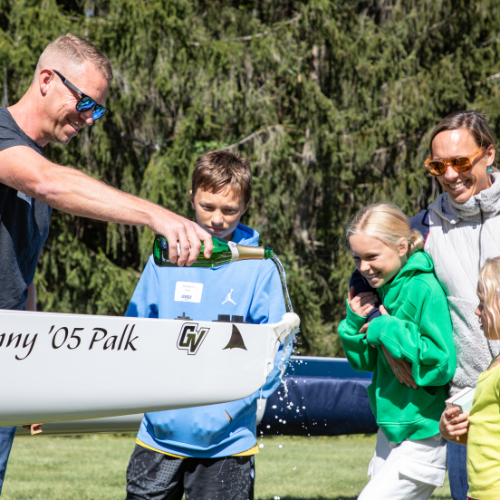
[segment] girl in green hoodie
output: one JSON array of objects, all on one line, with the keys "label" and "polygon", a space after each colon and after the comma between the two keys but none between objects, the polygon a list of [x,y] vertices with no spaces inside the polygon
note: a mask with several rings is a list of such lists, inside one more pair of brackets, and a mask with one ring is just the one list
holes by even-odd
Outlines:
[{"label": "girl in green hoodie", "polygon": [[[446,467],[446,443],[439,433],[439,419],[444,409],[448,391],[448,384],[457,368],[451,321],[445,294],[434,275],[432,260],[421,250],[422,240],[419,233],[411,232],[408,218],[395,205],[384,203],[367,206],[359,212],[347,229],[347,237],[356,266],[368,286],[367,291],[355,296],[353,287],[349,292],[347,303],[347,318],[339,325],[339,333],[346,356],[354,370],[374,372],[372,382],[368,389],[371,407],[379,427],[376,450],[367,472],[372,478],[357,500],[427,500],[437,486],[443,486]],[[388,352],[394,358],[409,362],[417,388],[399,383],[394,373],[398,368],[389,365],[384,352]],[[378,303],[381,316],[367,323],[367,316]]]}]

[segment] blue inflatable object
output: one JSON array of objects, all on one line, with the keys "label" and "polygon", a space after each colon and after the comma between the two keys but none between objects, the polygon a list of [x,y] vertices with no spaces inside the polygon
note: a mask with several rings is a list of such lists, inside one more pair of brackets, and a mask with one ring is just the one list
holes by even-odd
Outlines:
[{"label": "blue inflatable object", "polygon": [[353,369],[345,358],[310,357],[308,356],[291,356],[285,375],[291,376],[295,375],[299,376],[339,378],[372,379],[372,372],[360,372]]},{"label": "blue inflatable object", "polygon": [[281,385],[267,401],[265,412],[258,429],[258,435],[295,435],[310,436],[376,433],[378,428],[370,406],[366,389],[371,382],[371,373],[354,371],[344,358],[323,358],[295,356],[291,359]]}]

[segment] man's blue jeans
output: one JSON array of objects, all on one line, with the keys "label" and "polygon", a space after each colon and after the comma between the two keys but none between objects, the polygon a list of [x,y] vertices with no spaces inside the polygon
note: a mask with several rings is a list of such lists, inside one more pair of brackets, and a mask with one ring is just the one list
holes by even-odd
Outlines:
[{"label": "man's blue jeans", "polygon": [[466,464],[467,450],[466,446],[455,442],[447,441],[447,463],[450,487],[451,493],[453,500],[466,500],[467,498],[468,486]]},{"label": "man's blue jeans", "polygon": [[2,489],[9,456],[12,446],[16,429],[16,427],[0,427],[0,495]]}]

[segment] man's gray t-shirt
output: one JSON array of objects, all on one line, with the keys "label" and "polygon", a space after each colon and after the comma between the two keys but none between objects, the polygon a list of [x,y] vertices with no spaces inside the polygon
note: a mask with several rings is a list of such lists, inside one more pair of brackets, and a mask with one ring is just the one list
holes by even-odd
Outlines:
[{"label": "man's gray t-shirt", "polygon": [[[38,260],[48,235],[51,213],[51,207],[42,202],[32,198],[17,190],[0,183],[0,309],[7,309],[24,310],[28,294],[27,289],[33,281]],[[17,146],[30,147],[42,156],[42,148],[22,131],[6,108],[0,108],[0,151]]]}]

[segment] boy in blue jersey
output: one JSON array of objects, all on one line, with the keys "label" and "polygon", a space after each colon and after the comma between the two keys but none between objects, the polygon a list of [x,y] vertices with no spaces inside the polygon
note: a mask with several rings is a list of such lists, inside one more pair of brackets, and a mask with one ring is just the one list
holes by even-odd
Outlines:
[{"label": "boy in blue jersey", "polygon": [[[256,435],[256,421],[257,399],[269,397],[280,384],[278,365],[282,353],[281,348],[276,358],[274,371],[270,374],[263,389],[245,399],[228,403],[185,409],[147,413],[142,422],[135,447],[127,471],[127,500],[181,500],[184,493],[186,500],[218,499],[223,500],[253,500],[254,472],[254,456],[258,451]],[[202,321],[216,320],[222,314],[254,324],[279,322],[286,311],[281,281],[273,261],[259,260],[240,261],[216,268],[196,268],[156,267],[152,255],[145,268],[127,311],[127,316],[172,319],[179,317]],[[199,225],[213,235],[243,245],[258,246],[259,233],[239,223],[250,202],[252,185],[252,178],[248,160],[225,151],[213,151],[199,160],[192,178],[191,202]]]}]

